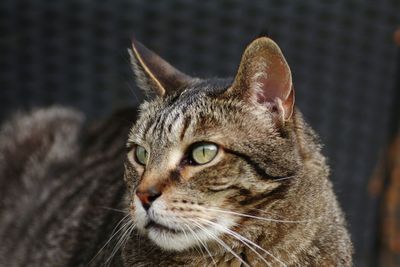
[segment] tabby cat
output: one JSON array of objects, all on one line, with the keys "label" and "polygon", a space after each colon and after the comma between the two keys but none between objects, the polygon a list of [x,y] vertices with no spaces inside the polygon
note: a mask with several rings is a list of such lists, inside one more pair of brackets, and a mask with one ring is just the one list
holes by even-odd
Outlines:
[{"label": "tabby cat", "polygon": [[138,84],[150,97],[139,108],[138,118],[131,129],[130,122],[135,119],[136,111],[121,112],[110,120],[93,128],[84,125],[82,115],[70,110],[59,108],[37,111],[30,115],[16,117],[3,126],[0,138],[1,175],[0,262],[3,266],[288,266],[352,266],[352,247],[343,216],[329,181],[329,169],[321,152],[316,135],[304,121],[300,112],[294,108],[294,92],[290,69],[279,47],[270,38],[262,37],[255,40],[246,48],[234,79],[204,79],[194,78],[182,73],[135,40],[130,53]]}]

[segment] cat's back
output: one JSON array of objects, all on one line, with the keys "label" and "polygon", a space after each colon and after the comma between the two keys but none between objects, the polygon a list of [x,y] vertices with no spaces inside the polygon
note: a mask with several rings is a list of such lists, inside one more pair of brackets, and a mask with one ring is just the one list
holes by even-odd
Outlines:
[{"label": "cat's back", "polygon": [[73,266],[86,265],[101,247],[112,231],[111,227],[122,217],[119,213],[111,212],[109,208],[118,208],[123,194],[123,166],[124,144],[130,123],[120,114],[105,122],[89,127],[85,124],[83,115],[71,109],[56,107],[37,110],[29,114],[18,115],[2,125],[0,132],[0,237],[2,241],[0,245],[0,266]]}]

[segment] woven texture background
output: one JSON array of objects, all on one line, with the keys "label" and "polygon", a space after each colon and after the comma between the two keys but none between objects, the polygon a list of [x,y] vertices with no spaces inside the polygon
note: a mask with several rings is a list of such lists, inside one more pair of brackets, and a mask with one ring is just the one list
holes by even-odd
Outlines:
[{"label": "woven texture background", "polygon": [[232,76],[236,69],[242,52],[246,44],[261,32],[267,31],[280,45],[287,57],[293,73],[298,105],[310,123],[320,135],[332,167],[332,178],[340,200],[346,212],[356,249],[356,266],[374,266],[376,262],[377,221],[379,198],[368,193],[368,183],[387,140],[390,120],[392,115],[396,60],[396,51],[391,39],[395,26],[400,24],[400,1],[291,1],[287,0],[249,1],[209,1],[181,0],[167,1],[123,0],[106,1],[74,0],[31,1],[1,0],[0,5],[0,120],[16,110],[55,104],[63,104],[76,107],[88,114],[89,118],[104,117],[117,107],[139,103],[142,96],[135,86],[130,69],[126,50],[133,35],[179,68],[194,76]]}]

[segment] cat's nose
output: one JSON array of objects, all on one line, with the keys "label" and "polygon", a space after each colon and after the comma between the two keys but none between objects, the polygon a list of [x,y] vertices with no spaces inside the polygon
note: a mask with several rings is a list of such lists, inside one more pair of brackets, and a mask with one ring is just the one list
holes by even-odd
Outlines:
[{"label": "cat's nose", "polygon": [[147,211],[150,207],[153,202],[162,194],[160,190],[155,187],[151,187],[149,188],[144,190],[139,188],[138,189],[136,192],[136,194],[140,200],[144,209]]}]

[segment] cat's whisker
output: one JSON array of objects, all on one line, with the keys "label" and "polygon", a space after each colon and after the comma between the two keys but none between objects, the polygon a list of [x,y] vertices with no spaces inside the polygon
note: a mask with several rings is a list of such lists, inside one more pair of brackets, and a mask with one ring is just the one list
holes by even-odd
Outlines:
[{"label": "cat's whisker", "polygon": [[132,93],[135,98],[135,100],[138,102],[136,103],[140,103],[140,102],[139,98],[140,99],[136,93],[136,88],[134,88],[129,81],[125,81],[127,82],[125,83],[127,86],[128,92],[129,90],[131,94]]},{"label": "cat's whisker", "polygon": [[189,223],[187,224],[185,224],[191,232],[195,239],[197,239],[197,240],[206,251],[210,257],[216,267],[217,265],[217,264],[207,246],[196,233],[190,226],[189,221],[184,219],[184,218],[181,217],[179,218]]},{"label": "cat's whisker", "polygon": [[110,255],[105,262],[106,266],[110,266],[112,260],[115,255],[118,251],[126,242],[127,238],[129,238],[130,234],[135,227],[135,223],[134,225],[130,219],[127,225],[126,223],[125,225],[121,228],[125,230],[122,232],[120,232],[120,236]]},{"label": "cat's whisker", "polygon": [[130,228],[127,232],[127,234],[126,234],[121,246],[121,248],[124,247],[131,236],[133,231],[136,228],[136,224],[132,224],[130,227]]},{"label": "cat's whisker", "polygon": [[130,219],[129,221],[122,226],[120,230],[118,239],[112,250],[110,255],[104,263],[107,266],[109,266],[111,262],[112,259],[120,248],[124,242],[125,238],[129,235],[127,235],[130,230],[130,229],[135,227],[135,223],[134,225]]},{"label": "cat's whisker", "polygon": [[206,259],[208,258],[204,253],[202,248],[204,248],[204,249],[208,255],[212,260],[212,261],[216,267],[216,264],[214,258],[213,258],[211,253],[206,245],[201,239],[195,232],[196,231],[191,230],[191,231],[195,238],[200,244],[201,245],[200,248],[201,252],[202,250],[202,255],[204,259]]},{"label": "cat's whisker", "polygon": [[[284,221],[290,223],[297,223],[295,222],[301,223],[314,222],[319,221],[322,217],[323,216],[319,216],[314,219],[300,220],[295,221],[295,220],[276,219],[274,220],[279,220]],[[264,214],[265,214],[279,217],[280,215],[279,214],[275,212],[267,211],[260,209],[256,208],[252,208],[250,209]]]},{"label": "cat's whisker", "polygon": [[218,212],[230,214],[238,216],[251,218],[255,219],[262,220],[270,222],[285,223],[306,223],[314,221],[316,221],[311,219],[305,220],[284,220],[269,218],[256,216],[254,215],[240,213],[232,211],[218,209],[208,208],[204,208],[205,210]]},{"label": "cat's whisker", "polygon": [[[180,226],[178,227],[181,229],[185,236],[188,241],[190,240],[185,230],[185,227],[189,229],[190,231],[190,226],[188,224],[184,223],[184,227]],[[194,247],[197,252],[204,257],[204,254],[202,250],[197,247]],[[180,216],[176,216],[183,221],[186,221]],[[194,238],[196,239],[195,235]]]},{"label": "cat's whisker", "polygon": [[[270,252],[266,250],[252,241],[243,236],[236,232],[226,227],[219,224],[205,219],[201,219],[202,221],[211,225],[217,226],[217,227],[222,229],[225,232],[235,237],[239,240],[241,240],[259,249],[271,257],[284,266],[287,267],[287,265],[278,258],[275,256]],[[256,252],[258,256],[259,255],[262,258],[260,254]],[[256,251],[252,249],[254,252]],[[268,264],[269,266],[271,265],[269,264]]]},{"label": "cat's whisker", "polygon": [[118,239],[111,252],[111,253],[106,260],[102,265],[107,267],[109,266],[114,255],[118,249],[120,242],[121,244],[121,239],[123,238],[124,234],[126,231],[126,229],[120,233],[123,233],[119,235]]},{"label": "cat's whisker", "polygon": [[100,207],[100,208],[113,211],[119,212],[125,214],[127,214],[127,211],[122,210],[108,207]]},{"label": "cat's whisker", "polygon": [[[130,222],[130,214],[126,214],[116,225],[111,233],[111,235],[114,235],[115,231],[119,228],[118,227],[122,226],[123,227],[122,225],[125,225]],[[123,224],[122,224],[125,220],[126,222]],[[120,230],[123,228],[118,229]]]},{"label": "cat's whisker", "polygon": [[276,179],[272,180],[275,182],[277,182],[291,179],[298,177],[296,175],[293,175],[289,176],[283,177]]},{"label": "cat's whisker", "polygon": [[[229,235],[233,237],[243,244],[251,250],[265,263],[269,266],[271,266],[271,264],[260,254],[252,247],[240,237],[233,234],[233,230],[231,233],[228,228],[221,226],[223,225],[218,225],[223,228],[222,230]],[[208,223],[211,221],[205,220],[206,223]],[[214,226],[213,224],[212,226]]]},{"label": "cat's whisker", "polygon": [[[179,227],[183,232],[185,236],[188,241],[190,240],[185,230],[185,227],[189,229],[190,226],[188,224],[184,223],[184,227],[179,226],[181,227]],[[196,245],[194,248],[199,254],[201,256],[205,257],[205,256],[201,248],[202,247],[198,248]],[[195,235],[194,237],[195,239],[199,241],[200,240],[196,239]],[[182,219],[183,221],[183,218]]]},{"label": "cat's whisker", "polygon": [[127,214],[120,220],[114,228],[109,239],[106,242],[99,250],[96,254],[89,262],[87,265],[90,265],[96,258],[107,246],[114,238],[119,232],[123,230],[123,227],[122,227],[116,231],[116,230],[121,224],[122,223],[126,220],[129,220],[122,225],[128,225],[126,224],[130,223],[130,217],[129,219],[130,214]]},{"label": "cat's whisker", "polygon": [[[212,257],[209,251],[203,242],[198,236],[193,229],[190,228],[190,226],[188,226],[189,231],[190,231],[195,239],[200,243],[202,249],[203,247],[211,258],[212,258]],[[200,253],[202,254],[203,258],[207,258],[205,254],[203,253],[205,252]]]},{"label": "cat's whisker", "polygon": [[[242,239],[240,235],[237,235],[232,231],[227,228],[222,226],[223,225],[217,224],[220,228],[221,227],[224,232],[233,237],[246,246],[251,250],[264,262],[269,266],[271,266],[271,264],[259,253],[245,241]],[[212,222],[204,219],[203,221],[211,225],[213,226],[215,225],[210,224]]]},{"label": "cat's whisker", "polygon": [[132,233],[136,227],[136,224],[133,224],[132,222],[132,224],[126,235],[122,245],[121,247],[124,247],[129,239],[132,235]]},{"label": "cat's whisker", "polygon": [[230,248],[227,244],[214,234],[207,230],[204,226],[192,219],[191,221],[202,231],[207,235],[209,236],[218,243],[229,252],[236,258],[244,265],[250,267],[250,265],[243,260],[239,255]]}]

